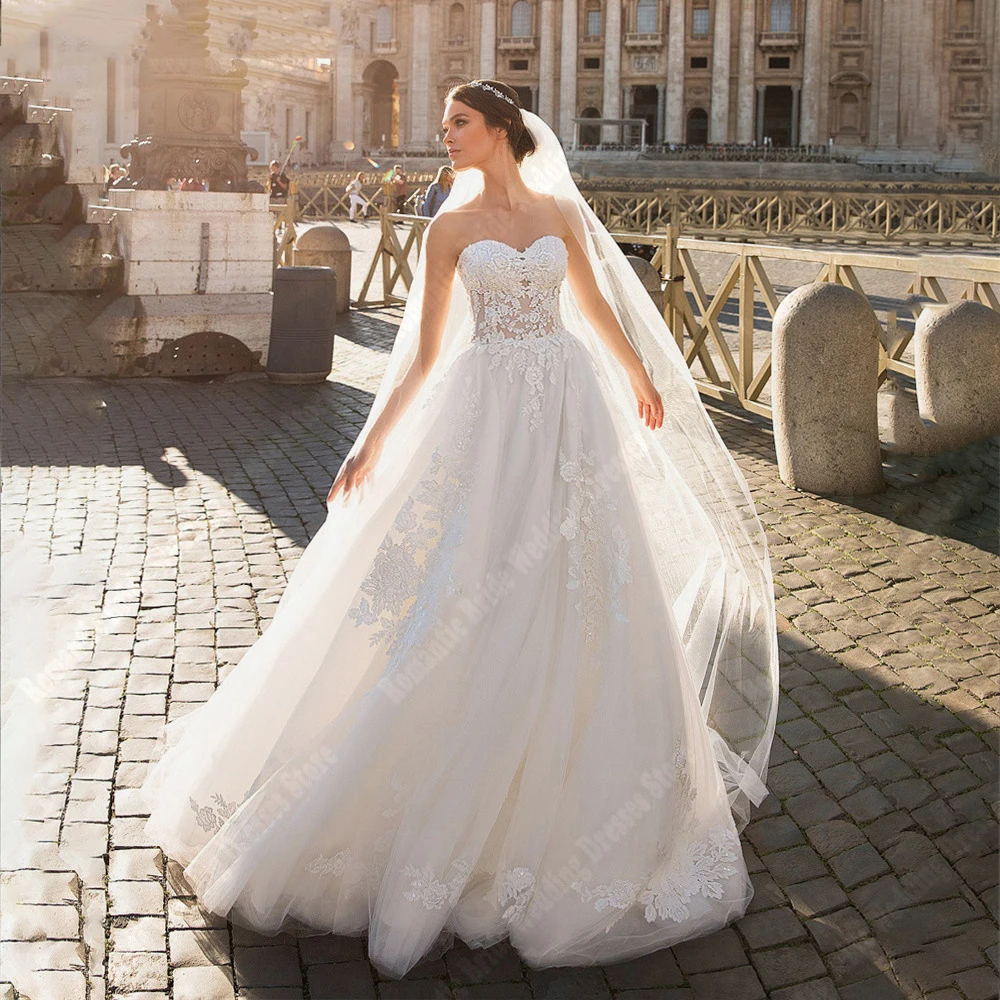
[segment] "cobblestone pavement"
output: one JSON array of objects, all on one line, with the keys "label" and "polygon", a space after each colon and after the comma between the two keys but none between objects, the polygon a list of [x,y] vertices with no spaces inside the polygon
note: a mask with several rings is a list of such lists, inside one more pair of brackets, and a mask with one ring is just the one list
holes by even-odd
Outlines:
[{"label": "cobblestone pavement", "polygon": [[[769,428],[743,414],[712,406],[715,423],[747,478],[770,539],[780,620],[782,700],[765,801],[742,837],[756,892],[747,916],[716,934],[628,963],[583,969],[529,970],[506,943],[478,953],[460,945],[416,968],[403,981],[381,981],[366,959],[363,938],[262,938],[201,910],[177,867],[146,842],[135,790],[159,752],[162,724],[204,701],[265,627],[298,557],[325,517],[325,491],[367,412],[391,344],[398,310],[353,315],[337,340],[334,372],[325,384],[278,387],[259,375],[207,380],[8,379],[4,390],[3,542],[7,554],[22,546],[80,567],[71,584],[52,586],[46,608],[78,602],[71,658],[34,660],[33,689],[51,692],[39,755],[18,768],[28,785],[24,856],[3,875],[1,999],[127,996],[134,1000],[300,997],[314,1000],[528,998],[867,1000],[901,997],[982,1000],[997,996],[997,779],[1000,565],[997,549],[998,441],[890,470],[890,489],[874,498],[833,500],[796,492],[780,483]],[[9,623],[43,644],[44,633],[21,615]]]}]

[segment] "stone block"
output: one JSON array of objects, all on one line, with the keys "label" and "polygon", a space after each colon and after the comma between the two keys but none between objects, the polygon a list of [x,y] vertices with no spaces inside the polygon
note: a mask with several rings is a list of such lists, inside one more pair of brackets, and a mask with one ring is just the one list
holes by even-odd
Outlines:
[{"label": "stone block", "polygon": [[774,317],[772,332],[772,406],[775,444],[781,480],[791,487],[822,495],[869,495],[886,489],[880,460],[877,411],[878,320],[866,298],[849,287],[819,282],[798,287],[783,299]]}]

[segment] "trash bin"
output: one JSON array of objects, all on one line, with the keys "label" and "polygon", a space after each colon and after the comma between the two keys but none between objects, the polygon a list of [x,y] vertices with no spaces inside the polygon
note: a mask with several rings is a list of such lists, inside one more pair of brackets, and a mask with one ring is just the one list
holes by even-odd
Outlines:
[{"label": "trash bin", "polygon": [[267,376],[273,381],[285,384],[297,384],[324,381],[331,373],[336,317],[337,282],[334,270],[325,266],[287,266],[277,268],[274,276],[272,313],[266,371]]}]

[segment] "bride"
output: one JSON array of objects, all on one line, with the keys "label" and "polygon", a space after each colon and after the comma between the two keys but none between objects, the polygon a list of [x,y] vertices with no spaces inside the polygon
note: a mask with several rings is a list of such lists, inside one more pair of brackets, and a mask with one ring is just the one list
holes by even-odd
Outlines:
[{"label": "bride", "polygon": [[167,725],[167,748],[144,782],[150,838],[180,864],[205,908],[259,931],[367,935],[370,959],[384,975],[397,977],[459,937],[475,948],[507,939],[531,966],[579,965],[624,960],[712,931],[743,915],[753,893],[737,835],[762,797],[777,705],[777,647],[771,574],[764,535],[745,482],[705,410],[680,349],[620,249],[580,196],[555,134],[500,81],[476,81],[452,88],[444,110],[444,137],[457,177],[448,200],[431,224],[387,370],[365,426],[331,486],[326,518],[288,581],[271,624],[205,704]]}]

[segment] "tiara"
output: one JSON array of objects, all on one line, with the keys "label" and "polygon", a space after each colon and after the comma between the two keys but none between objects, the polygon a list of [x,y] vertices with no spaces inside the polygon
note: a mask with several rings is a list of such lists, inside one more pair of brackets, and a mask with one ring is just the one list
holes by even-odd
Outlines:
[{"label": "tiara", "polygon": [[469,84],[471,86],[487,90],[508,103],[517,108],[516,104],[512,99],[497,88],[488,83],[477,81]]}]

